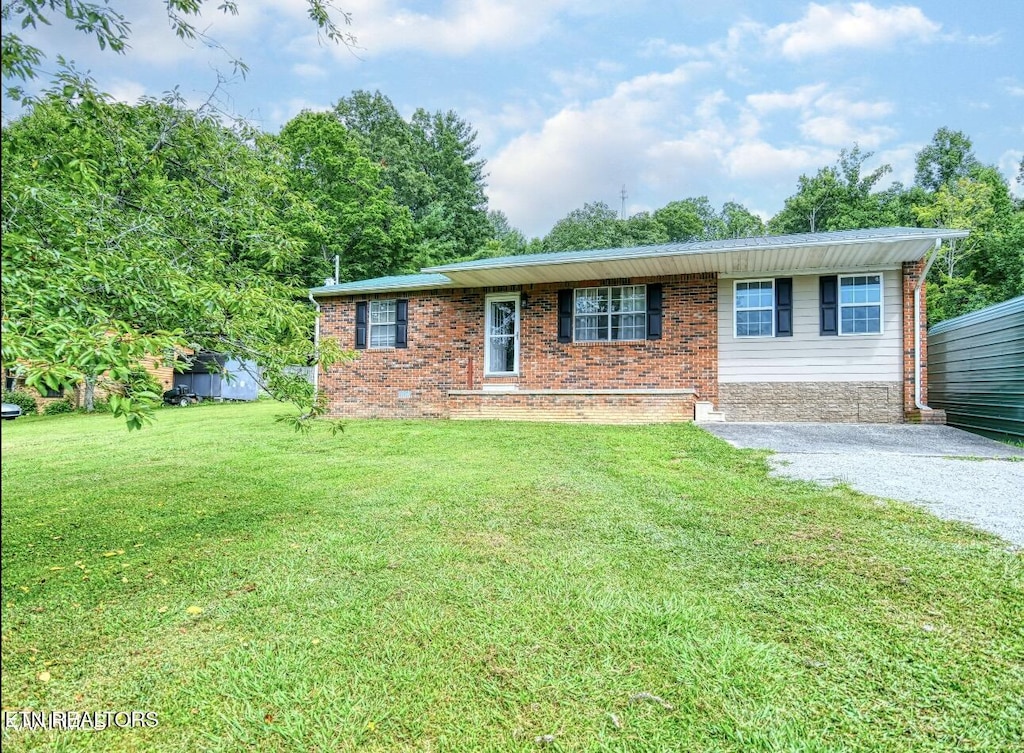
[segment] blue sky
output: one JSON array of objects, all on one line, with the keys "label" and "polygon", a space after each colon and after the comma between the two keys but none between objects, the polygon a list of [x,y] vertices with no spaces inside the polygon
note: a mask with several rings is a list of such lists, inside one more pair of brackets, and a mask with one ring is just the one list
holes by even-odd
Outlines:
[{"label": "blue sky", "polygon": [[[840,149],[857,143],[894,167],[894,179],[913,181],[913,157],[941,125],[964,131],[972,138],[978,157],[1013,177],[1024,150],[1024,58],[1019,49],[1024,13],[1022,0],[929,0],[901,5],[882,2],[826,3],[732,0],[669,2],[658,0],[337,0],[337,6],[351,13],[358,50],[319,44],[303,0],[240,0],[237,18],[218,14],[213,0],[199,26],[251,67],[247,79],[228,82],[217,94],[223,106],[272,132],[304,108],[325,109],[355,89],[381,90],[407,117],[418,107],[456,111],[477,129],[481,156],[487,160],[489,207],[501,210],[529,236],[546,234],[554,222],[585,202],[602,201],[619,210],[621,187],[627,187],[626,213],[655,209],[674,199],[705,195],[717,206],[733,199],[768,218],[795,189],[798,176],[833,162]],[[201,105],[215,87],[218,70],[230,73],[225,52],[179,41],[169,30],[161,2],[114,2],[133,25],[132,48],[123,56],[97,50],[94,42],[57,23],[27,37],[47,52],[61,52],[93,75],[102,89],[127,102],[178,87],[190,102]],[[5,118],[16,114],[5,101]]]}]

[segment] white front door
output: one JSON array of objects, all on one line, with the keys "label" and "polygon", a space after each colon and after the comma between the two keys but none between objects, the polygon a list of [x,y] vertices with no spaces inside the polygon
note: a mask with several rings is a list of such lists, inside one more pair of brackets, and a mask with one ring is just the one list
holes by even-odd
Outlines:
[{"label": "white front door", "polygon": [[485,301],[485,376],[505,376],[519,374],[519,316],[520,298],[518,293],[487,295]]}]

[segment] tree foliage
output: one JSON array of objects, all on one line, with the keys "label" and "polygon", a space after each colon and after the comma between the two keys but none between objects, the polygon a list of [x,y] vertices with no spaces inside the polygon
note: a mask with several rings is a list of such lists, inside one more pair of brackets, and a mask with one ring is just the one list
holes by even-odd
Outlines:
[{"label": "tree foliage", "polygon": [[335,255],[340,259],[341,281],[372,278],[408,268],[413,251],[414,230],[410,210],[395,201],[393,188],[382,184],[379,166],[362,154],[356,139],[332,114],[304,112],[286,124],[278,138],[286,159],[288,182],[292,190],[303,199],[301,213],[291,213],[288,224],[295,234],[306,242],[302,259],[289,264],[289,269],[308,284],[317,284],[333,274]]},{"label": "tree foliage", "polygon": [[941,127],[936,131],[931,142],[918,152],[915,159],[916,170],[915,177],[916,184],[928,191],[933,192],[959,179],[968,177],[980,164],[973,152],[972,140],[962,132],[952,130],[946,127]]},{"label": "tree foliage", "polygon": [[[85,0],[4,0],[0,14],[3,26],[0,71],[5,80],[19,79],[25,81],[35,77],[45,55],[42,50],[26,43],[16,30],[52,25],[53,19],[61,17],[72,24],[77,31],[93,37],[100,48],[122,53],[130,47],[131,25],[123,14],[110,5],[108,0],[89,2]],[[177,37],[184,40],[200,40],[217,46],[196,23],[204,8],[212,4],[206,0],[164,0],[169,25]],[[330,0],[306,0],[308,17],[316,26],[321,36],[332,42],[355,45],[355,37],[343,28],[352,22],[350,14],[336,9]],[[238,0],[217,0],[216,10],[227,15],[238,15]],[[244,74],[247,70],[244,61],[231,60],[236,70]],[[21,92],[15,87],[9,91],[14,98],[20,98]]]},{"label": "tree foliage", "polygon": [[705,196],[673,201],[653,212],[640,212],[626,219],[620,219],[615,211],[602,202],[588,203],[557,222],[548,235],[539,242],[533,250],[549,251],[629,247],[762,235],[765,229],[762,220],[737,202],[727,202],[719,213]]},{"label": "tree foliage", "polygon": [[484,177],[485,162],[477,158],[476,134],[469,124],[452,111],[431,113],[419,108],[408,122],[403,119],[389,98],[379,92],[356,91],[337,102],[333,112],[355,137],[364,155],[380,167],[382,183],[393,189],[395,200],[410,210],[413,221],[416,247],[408,267],[393,271],[405,271],[472,257],[494,236],[488,219]]},{"label": "tree foliage", "polygon": [[841,151],[836,164],[821,168],[814,176],[800,175],[797,192],[786,200],[783,209],[769,221],[769,230],[774,233],[794,233],[831,231],[891,225],[895,212],[889,202],[891,195],[874,190],[881,179],[891,171],[891,166],[884,164],[872,170],[867,170],[866,165],[874,153],[862,151],[856,143],[851,149]]},{"label": "tree foliage", "polygon": [[[54,388],[105,381],[115,389],[143,359],[170,359],[175,352],[212,350],[255,362],[264,369],[267,388],[278,397],[309,405],[312,395],[285,368],[314,358],[310,337],[314,313],[287,267],[304,251],[304,240],[290,233],[281,213],[285,209],[310,210],[290,189],[283,160],[272,142],[251,132],[229,129],[171,96],[133,106],[115,103],[69,73],[59,85],[30,107],[26,115],[3,129],[3,365],[21,370],[30,386]],[[110,406],[135,429],[143,423],[158,396],[135,394],[116,395]],[[336,345],[327,342],[318,356],[330,363],[343,357]]]}]

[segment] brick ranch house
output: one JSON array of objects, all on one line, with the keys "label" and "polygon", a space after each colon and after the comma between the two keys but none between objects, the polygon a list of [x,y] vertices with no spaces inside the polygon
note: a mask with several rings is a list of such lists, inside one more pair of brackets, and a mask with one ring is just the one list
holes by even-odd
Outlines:
[{"label": "brick ranch house", "polygon": [[319,309],[317,337],[332,337],[357,353],[355,360],[319,371],[315,380],[335,417],[563,420],[637,423],[698,420],[868,422],[943,421],[942,414],[927,407],[924,277],[943,240],[965,237],[966,231],[907,228],[883,228],[615,249],[549,253],[477,260],[425,269],[421,274],[388,277],[313,288],[309,295]]}]

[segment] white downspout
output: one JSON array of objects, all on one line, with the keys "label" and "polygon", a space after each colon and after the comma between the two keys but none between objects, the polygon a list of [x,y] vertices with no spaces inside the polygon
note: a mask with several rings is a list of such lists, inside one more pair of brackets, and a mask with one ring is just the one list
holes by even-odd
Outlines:
[{"label": "white downspout", "polygon": [[314,333],[314,353],[317,360],[314,364],[313,382],[314,392],[314,402],[317,398],[319,393],[318,386],[319,362],[318,363],[319,353],[320,325],[321,308],[311,291],[308,297],[316,309],[316,317]]},{"label": "white downspout", "polygon": [[921,291],[931,267],[938,256],[938,252],[941,246],[942,238],[937,238],[933,250],[915,286],[914,293],[914,370],[915,392],[915,407],[919,410],[932,410],[926,405],[922,402],[921,356]]}]

